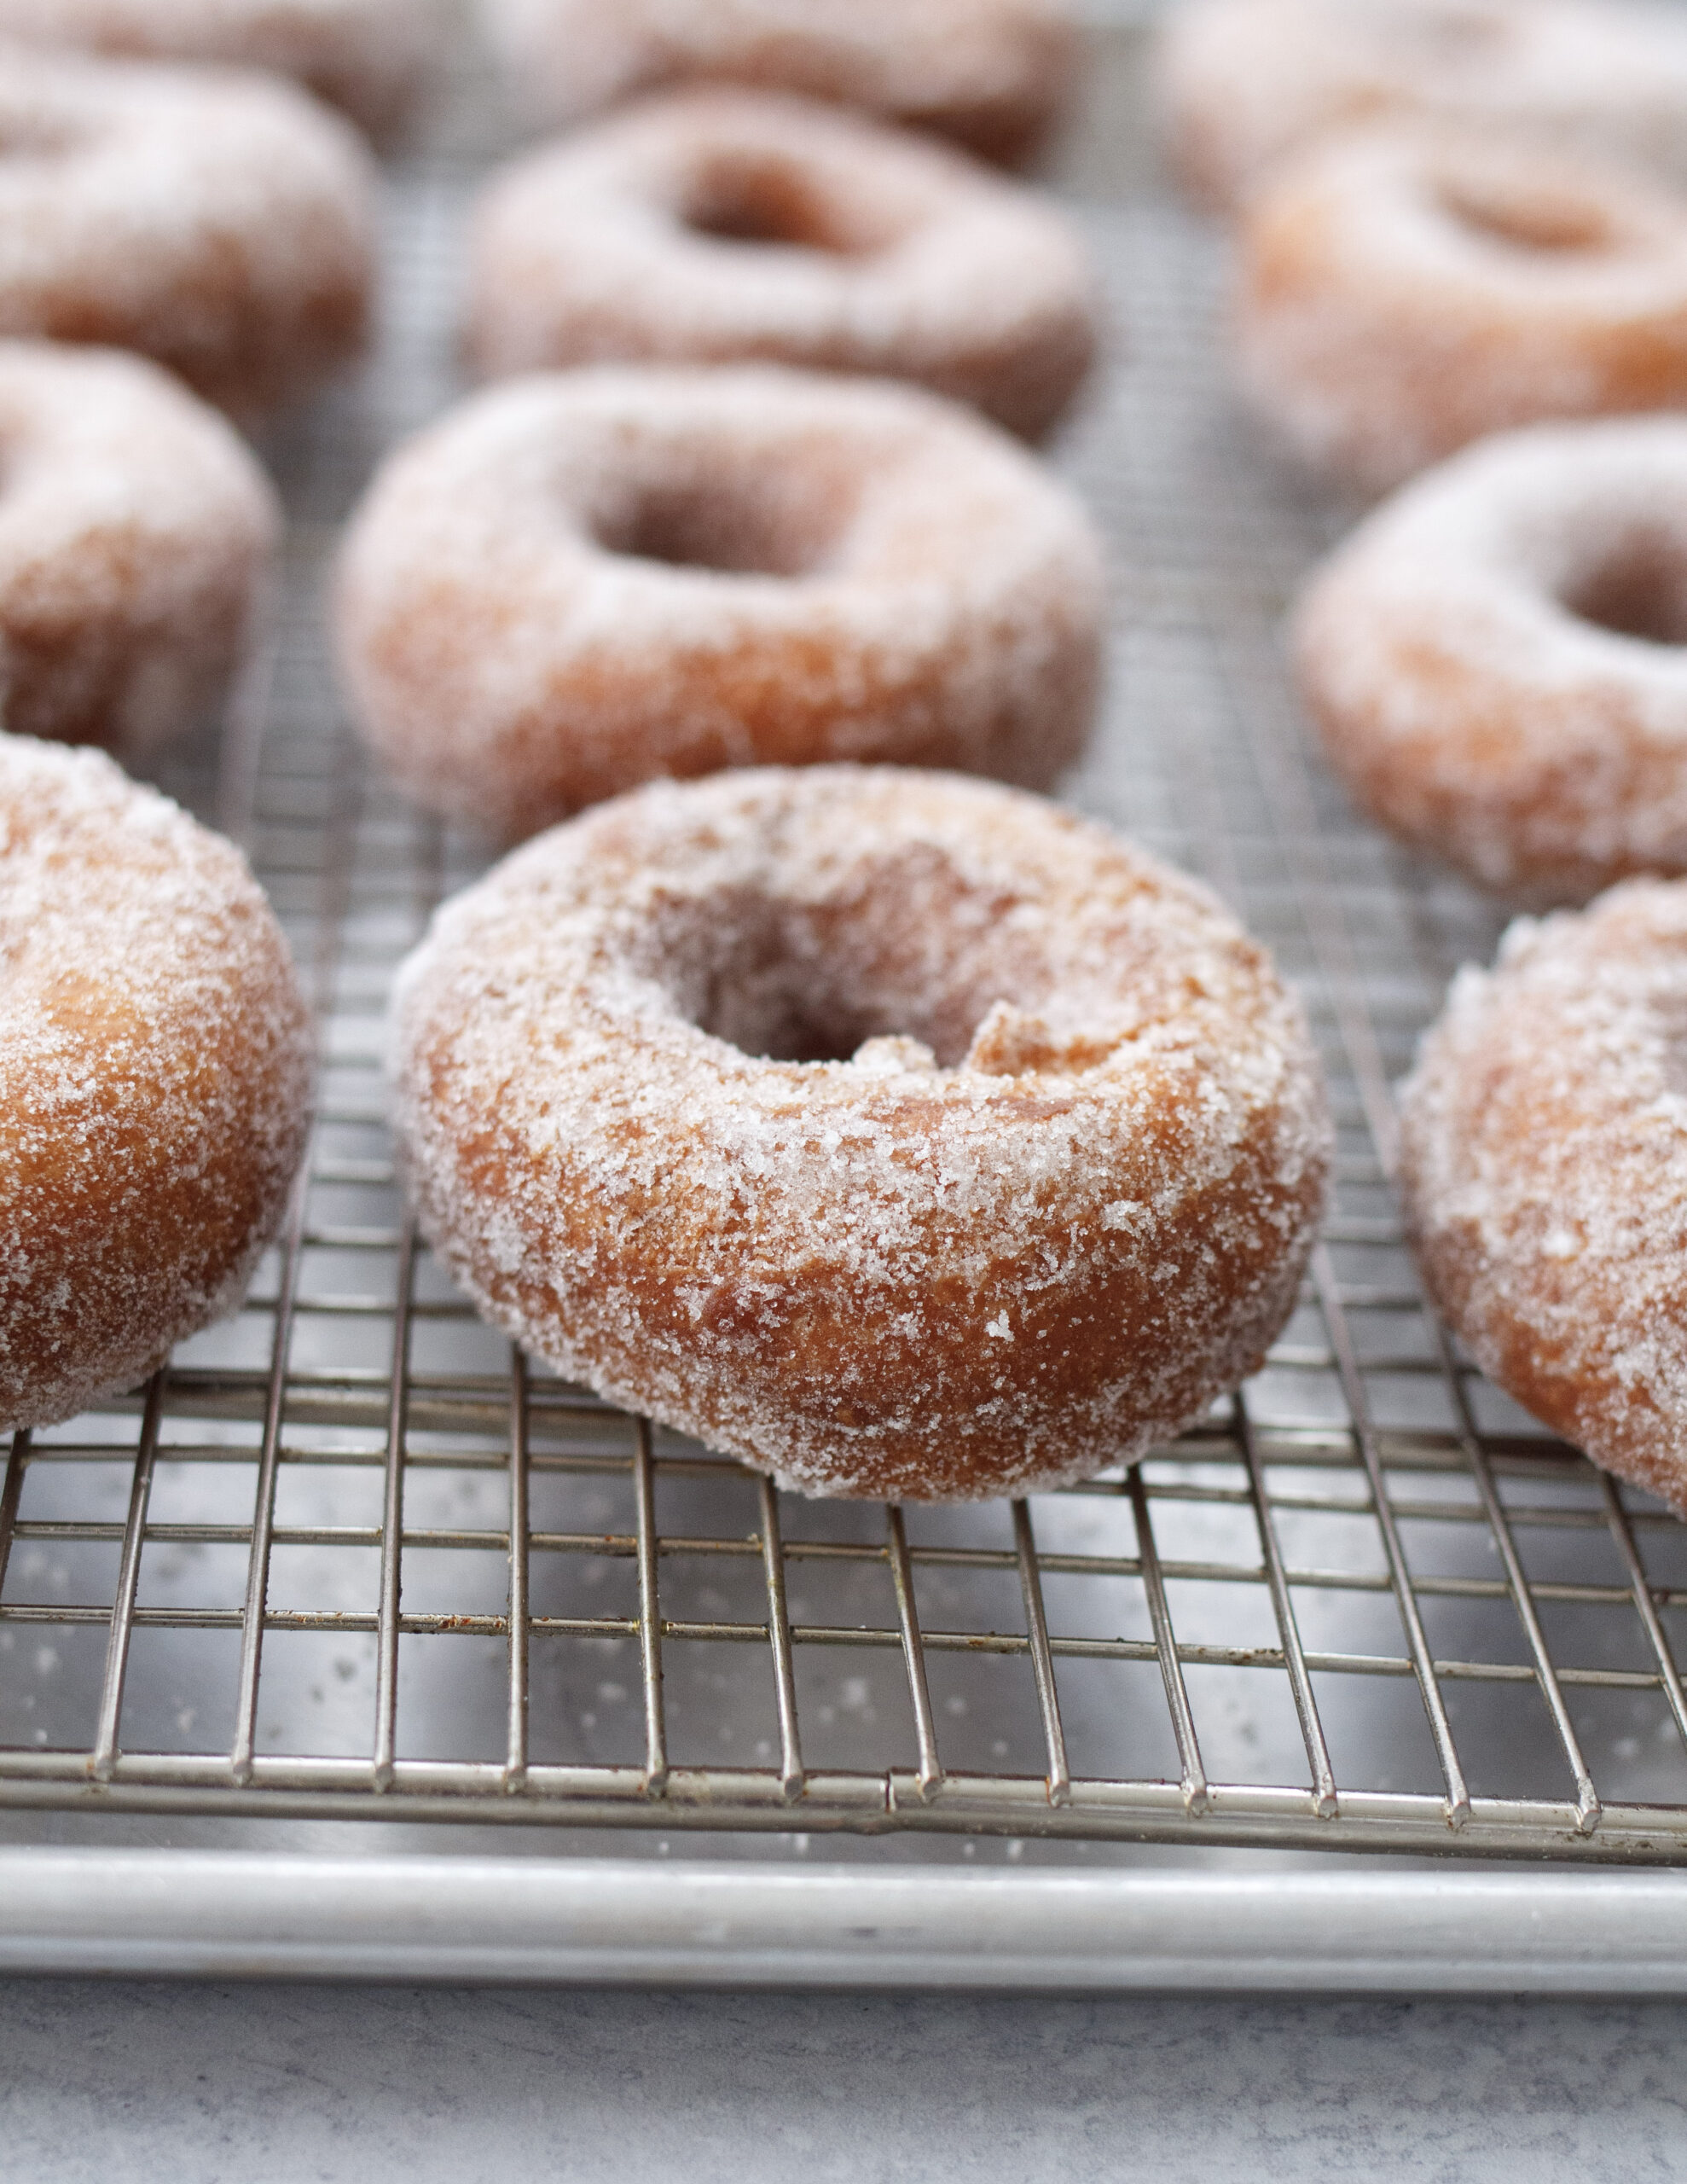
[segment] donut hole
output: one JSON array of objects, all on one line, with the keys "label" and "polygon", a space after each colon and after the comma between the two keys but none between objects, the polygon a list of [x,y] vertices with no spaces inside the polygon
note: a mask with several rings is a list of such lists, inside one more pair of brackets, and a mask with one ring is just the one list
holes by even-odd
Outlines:
[{"label": "donut hole", "polygon": [[682,224],[691,233],[719,243],[758,247],[793,248],[843,257],[873,255],[896,240],[896,229],[861,204],[847,205],[821,189],[796,160],[769,152],[735,150],[715,154],[694,171],[679,212]]},{"label": "donut hole", "polygon": [[1562,605],[1579,619],[1609,633],[1658,646],[1687,646],[1687,543],[1654,526],[1627,532],[1615,546],[1580,572],[1560,595]]},{"label": "donut hole", "polygon": [[751,886],[727,887],[675,906],[671,930],[657,933],[652,962],[684,1019],[749,1056],[780,1062],[898,1061],[952,1070],[968,1060],[982,1026],[989,1026],[1004,1056],[1023,1026],[1036,1025],[1041,1040],[1027,1042],[1023,1066],[1051,1066],[1047,1029],[1035,1014],[1052,982],[1041,952],[1004,936],[1000,897],[969,884],[938,851],[916,845],[875,861],[867,878],[853,877],[847,894],[816,901],[790,900]]},{"label": "donut hole", "polygon": [[772,459],[754,473],[728,471],[707,477],[652,478],[636,486],[594,525],[596,543],[612,554],[671,566],[722,574],[796,579],[816,572],[826,564],[853,512],[854,493],[833,490],[830,481],[800,478]]},{"label": "donut hole", "polygon": [[1470,171],[1438,177],[1435,193],[1441,209],[1462,229],[1510,250],[1548,255],[1595,253],[1612,249],[1621,239],[1609,208],[1584,195],[1558,188],[1538,186],[1537,177],[1487,176]]}]

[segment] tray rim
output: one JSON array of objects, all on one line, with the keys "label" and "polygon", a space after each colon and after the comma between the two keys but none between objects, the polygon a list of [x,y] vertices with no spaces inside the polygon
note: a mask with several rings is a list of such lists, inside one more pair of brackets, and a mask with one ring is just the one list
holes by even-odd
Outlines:
[{"label": "tray rim", "polygon": [[1481,1872],[1067,1873],[682,1862],[386,1854],[372,1856],[28,1846],[0,1850],[0,1974],[432,1984],[1034,1992],[1494,1993],[1646,1996],[1687,1995],[1687,1889],[1670,1873],[1495,1868]]}]

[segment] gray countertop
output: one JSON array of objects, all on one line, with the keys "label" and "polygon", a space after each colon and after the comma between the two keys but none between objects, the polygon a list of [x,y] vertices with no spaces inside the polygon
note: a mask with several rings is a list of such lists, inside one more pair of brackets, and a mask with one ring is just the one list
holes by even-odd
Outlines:
[{"label": "gray countertop", "polygon": [[232,2179],[357,2184],[566,2177],[571,2184],[683,2175],[688,2184],[981,2179],[1072,2184],[1142,2176],[1178,2184],[1272,2177],[1433,2180],[1676,2178],[1687,2164],[1687,2084],[1679,2068],[1687,2011],[1680,2003],[1145,1998],[1107,2001],[331,1988],[17,1981],[0,1987],[0,2141],[8,2184],[165,2178],[177,2184],[229,2184]]}]

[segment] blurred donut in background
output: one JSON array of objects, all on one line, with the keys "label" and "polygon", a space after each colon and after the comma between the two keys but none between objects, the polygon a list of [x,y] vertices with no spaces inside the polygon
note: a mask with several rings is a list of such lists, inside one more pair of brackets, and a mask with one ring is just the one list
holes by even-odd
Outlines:
[{"label": "blurred donut in background", "polygon": [[286,81],[251,73],[106,61],[0,45],[0,333],[136,350],[171,369],[200,395],[246,421],[304,392],[362,349],[374,281],[374,163],[351,127]]},{"label": "blurred donut in background", "polygon": [[0,37],[119,57],[236,64],[287,74],[379,139],[391,138],[411,118],[432,77],[447,39],[442,0],[0,0]]},{"label": "blurred donut in background", "polygon": [[1078,35],[1060,0],[479,0],[484,20],[521,105],[540,122],[567,122],[649,89],[712,79],[795,92],[845,105],[951,138],[982,157],[1007,165],[1024,164],[1041,148],[1064,113],[1075,84]]},{"label": "blurred donut in background", "polygon": [[977,408],[1028,438],[1044,433],[1067,408],[1093,362],[1097,337],[1094,276],[1076,233],[1052,205],[947,148],[803,99],[707,87],[656,96],[513,164],[492,178],[481,199],[471,241],[466,346],[483,375],[598,362],[765,362],[910,379]]},{"label": "blurred donut in background", "polygon": [[1157,56],[1158,94],[1168,156],[1187,189],[1214,209],[1234,208],[1281,155],[1330,128],[1408,113],[1537,129],[1557,146],[1615,154],[1687,183],[1687,11],[1644,0],[1186,0],[1168,15]]}]

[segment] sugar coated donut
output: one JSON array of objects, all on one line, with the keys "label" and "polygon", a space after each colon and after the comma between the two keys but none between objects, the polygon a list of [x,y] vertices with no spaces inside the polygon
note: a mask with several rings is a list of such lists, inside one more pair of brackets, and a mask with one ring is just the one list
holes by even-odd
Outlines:
[{"label": "sugar coated donut", "polygon": [[1462,972],[1403,1095],[1404,1184],[1410,1229],[1433,1300],[1479,1363],[1502,1388],[1605,1467],[1652,1490],[1687,1516],[1687,1080],[1681,1067],[1682,1026],[1687,1020],[1687,885],[1639,880],[1615,888],[1586,911],[1513,925],[1493,973]]},{"label": "sugar coated donut", "polygon": [[1409,843],[1448,858],[1483,886],[1528,905],[1579,901],[1629,873],[1687,871],[1687,418],[1655,418],[1531,429],[1477,446],[1417,482],[1372,514],[1313,579],[1298,608],[1295,645],[1301,687],[1334,764],[1366,809]]},{"label": "sugar coated donut", "polygon": [[482,13],[521,96],[531,110],[553,121],[567,121],[649,88],[706,79],[739,82],[845,104],[950,137],[987,159],[1019,165],[1040,148],[1064,108],[1076,71],[1077,36],[1060,0],[482,0]]},{"label": "sugar coated donut", "polygon": [[260,469],[228,425],[150,363],[116,352],[0,340],[0,717],[12,734],[102,745],[131,760],[201,722],[225,694],[261,613],[280,525],[279,506]]},{"label": "sugar coated donut", "polygon": [[288,84],[253,74],[96,61],[0,46],[0,334],[40,336],[137,350],[171,367],[209,400],[246,416],[298,392],[357,351],[364,338],[373,275],[372,165],[354,132]]},{"label": "sugar coated donut", "polygon": [[1093,825],[1019,793],[937,774],[825,767],[651,786],[546,834],[444,909],[401,975],[394,1030],[397,1120],[424,1230],[484,1314],[573,1379],[813,1493],[958,1501],[1044,1488],[1136,1456],[1256,1366],[1290,1310],[1322,1200],[1327,1141],[1319,1076],[1301,1014],[1260,950],[1208,893]]},{"label": "sugar coated donut", "polygon": [[1041,435],[1064,410],[1088,369],[1097,340],[1094,284],[1084,252],[1068,224],[1029,191],[1000,179],[950,149],[801,99],[707,88],[652,99],[513,165],[485,193],[472,236],[467,334],[472,360],[485,375],[602,361],[720,362],[756,360],[913,380],[975,406],[1023,435]]},{"label": "sugar coated donut", "polygon": [[1185,0],[1168,15],[1158,56],[1159,96],[1170,157],[1186,185],[1215,207],[1238,204],[1284,152],[1335,126],[1415,114],[1533,131],[1557,146],[1618,156],[1687,184],[1687,22],[1678,7],[1636,0]]},{"label": "sugar coated donut", "polygon": [[656,775],[694,775],[731,765],[846,759],[945,765],[1044,787],[1082,747],[1097,688],[1102,601],[1099,542],[1069,489],[994,427],[915,389],[752,367],[687,371],[626,367],[509,381],[476,398],[388,460],[347,537],[339,571],[336,613],[342,667],[365,734],[420,799],[508,840]]},{"label": "sugar coated donut", "polygon": [[1481,434],[1532,421],[1687,406],[1687,195],[1545,147],[1485,142],[1466,132],[1408,125],[1325,140],[1272,173],[1244,217],[1238,333],[1241,384],[1255,406],[1302,458],[1371,490],[1384,490]]},{"label": "sugar coated donut", "polygon": [[155,793],[130,783],[106,756],[0,735],[0,1428],[55,1422],[151,1372],[175,1343],[233,1310],[277,1220],[303,1145],[310,1057],[305,1015],[281,931],[238,854]]},{"label": "sugar coated donut", "polygon": [[387,136],[409,118],[426,82],[443,38],[438,0],[0,0],[0,37],[138,59],[230,63],[280,72],[293,78],[375,136]]}]

